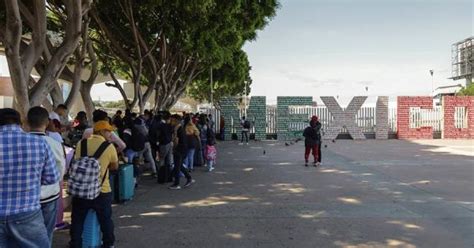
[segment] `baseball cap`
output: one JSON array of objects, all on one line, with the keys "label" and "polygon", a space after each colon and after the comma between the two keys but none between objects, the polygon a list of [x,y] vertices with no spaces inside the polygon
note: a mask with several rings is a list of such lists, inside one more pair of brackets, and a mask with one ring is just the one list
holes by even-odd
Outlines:
[{"label": "baseball cap", "polygon": [[94,131],[100,131],[102,130],[113,131],[116,129],[113,126],[112,127],[108,121],[99,121],[94,124]]}]

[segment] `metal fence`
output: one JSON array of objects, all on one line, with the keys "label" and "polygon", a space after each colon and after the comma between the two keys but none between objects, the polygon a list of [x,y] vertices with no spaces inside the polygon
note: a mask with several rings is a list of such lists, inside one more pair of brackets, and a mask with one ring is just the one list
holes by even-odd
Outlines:
[{"label": "metal fence", "polygon": [[437,132],[442,131],[443,119],[444,121],[443,114],[443,110],[441,106],[437,106],[432,109],[423,109],[415,107],[410,108],[410,128],[433,127],[433,131]]},{"label": "metal fence", "polygon": [[[308,125],[308,120],[314,115],[318,115],[324,131],[334,119],[329,110],[325,107],[301,106],[290,106],[288,110],[290,114],[298,114],[304,116],[303,120],[290,123],[288,129],[293,131],[302,130]],[[433,127],[433,132],[438,132],[442,131],[443,125],[443,110],[441,106],[437,106],[430,110],[415,108],[410,108],[410,128],[417,128],[427,126]],[[376,128],[376,107],[362,107],[359,111],[355,118],[357,125],[361,128],[364,133],[374,133]],[[277,106],[267,106],[266,121],[266,131],[267,135],[277,135]],[[467,112],[465,107],[457,107],[455,110],[455,124],[456,128],[467,128]],[[389,114],[388,119],[389,131],[393,133],[397,132],[397,108],[389,108]],[[207,114],[212,114],[215,124],[216,133],[219,133],[220,121],[220,113],[217,109],[207,110]],[[240,127],[239,120],[231,120],[232,133],[237,133]],[[347,130],[342,128],[341,133],[347,133]],[[240,116],[245,115],[242,110]],[[251,133],[254,133],[254,128],[252,128]]]}]

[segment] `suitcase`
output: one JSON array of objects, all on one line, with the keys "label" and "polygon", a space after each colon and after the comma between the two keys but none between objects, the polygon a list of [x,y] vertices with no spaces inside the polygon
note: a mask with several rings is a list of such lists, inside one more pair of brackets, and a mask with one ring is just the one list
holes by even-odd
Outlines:
[{"label": "suitcase", "polygon": [[134,181],[134,172],[133,165],[131,164],[124,164],[126,165],[121,165],[118,172],[118,201],[121,202],[128,201],[132,199],[134,195],[135,184]]},{"label": "suitcase", "polygon": [[100,248],[101,246],[101,234],[100,227],[97,216],[95,211],[91,209],[92,210],[89,210],[85,220],[84,223],[82,238],[82,247],[85,248]]}]

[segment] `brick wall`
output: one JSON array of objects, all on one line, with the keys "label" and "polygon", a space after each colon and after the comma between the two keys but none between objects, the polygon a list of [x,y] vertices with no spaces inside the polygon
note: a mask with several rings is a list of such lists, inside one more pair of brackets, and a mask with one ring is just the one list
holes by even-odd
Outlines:
[{"label": "brick wall", "polygon": [[248,114],[248,119],[252,121],[254,123],[252,123],[255,129],[255,139],[258,140],[262,140],[266,139],[266,97],[264,96],[252,96],[251,98],[249,107],[247,112]]},{"label": "brick wall", "polygon": [[232,140],[232,121],[234,122],[234,126],[240,127],[239,122],[239,120],[240,116],[238,107],[239,101],[239,99],[234,97],[227,97],[229,98],[225,98],[221,99],[220,103],[221,107],[221,114],[224,118],[225,124],[224,122],[225,133],[224,131],[226,141]]},{"label": "brick wall", "polygon": [[380,140],[384,140],[388,139],[389,128],[388,121],[389,101],[389,97],[387,96],[379,96],[377,100],[376,107],[376,139]]},{"label": "brick wall", "polygon": [[[444,122],[444,126],[443,130],[442,137],[448,139],[470,139],[474,138],[474,96],[445,96],[443,98]],[[466,107],[467,119],[467,128],[455,128],[455,107]]]},{"label": "brick wall", "polygon": [[277,98],[277,136],[278,140],[290,140],[295,138],[294,132],[289,131],[289,124],[293,122],[308,122],[308,115],[290,115],[288,106],[309,106],[313,105],[313,97],[294,97],[282,96]]},{"label": "brick wall", "polygon": [[410,107],[419,107],[423,109],[433,109],[433,99],[428,96],[399,96],[397,99],[397,121],[398,139],[433,139],[433,128],[431,127],[410,128]]}]

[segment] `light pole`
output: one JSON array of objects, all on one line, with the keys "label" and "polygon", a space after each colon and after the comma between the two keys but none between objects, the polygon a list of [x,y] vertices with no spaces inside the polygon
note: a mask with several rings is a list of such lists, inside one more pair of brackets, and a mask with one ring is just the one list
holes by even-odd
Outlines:
[{"label": "light pole", "polygon": [[247,82],[245,79],[244,84],[244,93],[245,91],[244,96],[244,113],[247,118]]},{"label": "light pole", "polygon": [[210,71],[210,95],[211,109],[211,111],[214,105],[213,104],[213,69],[211,66]]},{"label": "light pole", "polygon": [[434,70],[432,69],[428,72],[430,72],[431,78],[431,82],[432,84],[431,83],[432,88],[431,90],[431,94],[434,94]]}]

